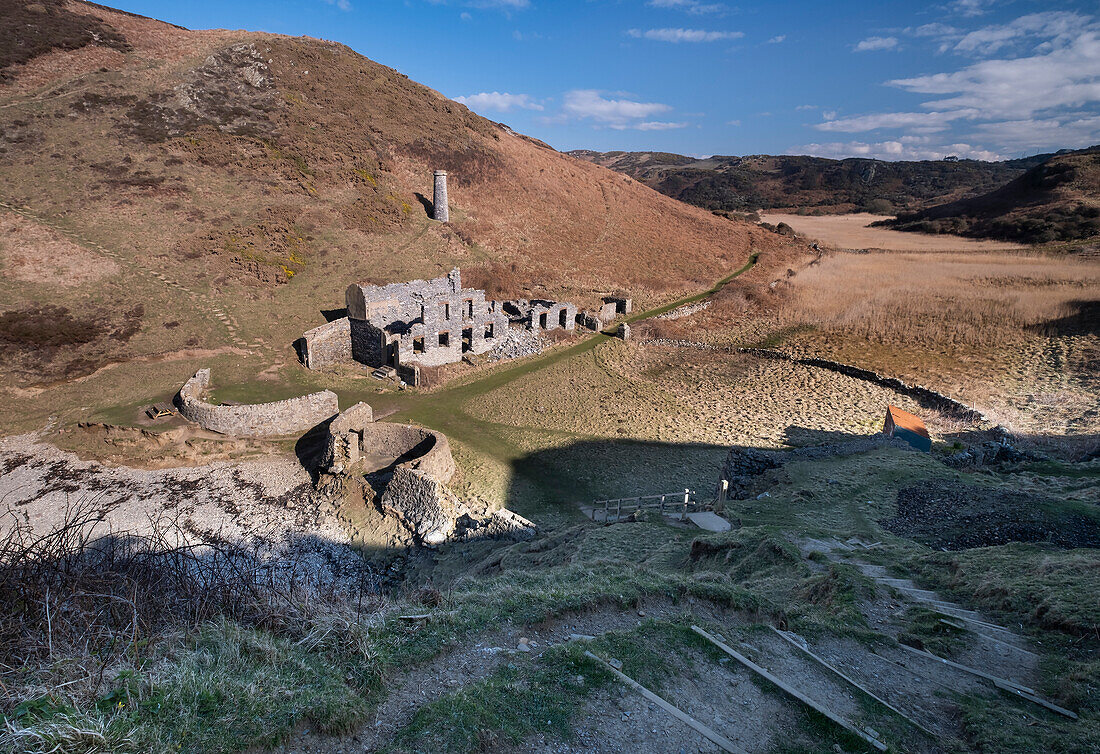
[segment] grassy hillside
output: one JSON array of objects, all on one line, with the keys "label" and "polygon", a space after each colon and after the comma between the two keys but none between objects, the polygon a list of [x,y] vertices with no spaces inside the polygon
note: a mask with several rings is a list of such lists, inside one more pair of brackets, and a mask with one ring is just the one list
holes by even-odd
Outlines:
[{"label": "grassy hillside", "polygon": [[[745,262],[751,246],[770,248],[774,235],[673,201],[603,168],[574,160],[490,121],[393,70],[332,42],[237,31],[191,31],[91,4],[46,0],[35,3],[4,3],[6,29],[21,51],[0,60],[0,199],[9,209],[0,208],[0,344],[6,373],[22,386],[78,378],[112,362],[211,348],[284,354],[300,332],[324,321],[321,310],[342,306],[344,288],[353,280],[391,281],[439,274],[458,264],[495,294],[564,296],[584,304],[620,287],[646,303],[705,287]],[[428,220],[434,168],[450,170],[451,224]]]},{"label": "grassy hillside", "polygon": [[925,207],[931,204],[976,195],[990,190],[1020,175],[1024,171],[1051,156],[1044,155],[1002,162],[986,162],[971,160],[905,161],[894,162],[857,158],[838,160],[805,156],[715,156],[699,160],[676,154],[648,152],[596,152],[580,149],[569,154],[626,174],[676,199],[711,210],[739,212],[748,210],[782,208],[817,208],[827,211],[865,210],[882,213]]},{"label": "grassy hillside", "polygon": [[901,215],[897,219],[883,224],[896,229],[928,233],[946,233],[1031,243],[1084,240],[1100,234],[1100,146],[1052,157],[1047,163],[1036,166],[1001,188],[981,196],[956,201]]}]

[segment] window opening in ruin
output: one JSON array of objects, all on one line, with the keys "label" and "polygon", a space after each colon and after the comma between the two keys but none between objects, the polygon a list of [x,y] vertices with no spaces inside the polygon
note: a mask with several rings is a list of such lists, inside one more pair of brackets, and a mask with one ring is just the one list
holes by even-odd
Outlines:
[{"label": "window opening in ruin", "polygon": [[441,347],[449,347],[450,343],[450,332],[440,332],[438,335],[438,345]]},{"label": "window opening in ruin", "polygon": [[424,337],[415,337],[413,340],[413,353],[425,353],[425,341]]},{"label": "window opening in ruin", "polygon": [[541,329],[548,329],[548,314],[544,312],[540,316],[539,320]]},{"label": "window opening in ruin", "polygon": [[619,300],[615,302],[616,313],[622,314],[626,313],[626,304],[625,300]]},{"label": "window opening in ruin", "polygon": [[449,301],[442,304],[444,320],[451,320],[451,309]]},{"label": "window opening in ruin", "polygon": [[465,317],[472,319],[474,315],[473,310],[473,299],[467,299],[463,302]]},{"label": "window opening in ruin", "polygon": [[488,323],[485,328],[484,339],[490,340],[495,337],[494,332],[494,327],[493,323]]},{"label": "window opening in ruin", "polygon": [[462,330],[462,352],[467,352],[472,350],[473,332],[473,328],[466,328]]},{"label": "window opening in ruin", "polygon": [[559,313],[559,323],[561,327],[565,328],[568,324],[568,314],[567,310],[563,308]]}]

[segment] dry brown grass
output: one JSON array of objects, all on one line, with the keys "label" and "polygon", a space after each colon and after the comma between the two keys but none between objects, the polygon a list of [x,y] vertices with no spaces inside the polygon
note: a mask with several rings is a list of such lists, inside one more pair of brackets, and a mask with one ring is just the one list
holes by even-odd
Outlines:
[{"label": "dry brown grass", "polygon": [[805,269],[789,279],[788,301],[777,313],[780,327],[808,326],[882,344],[894,344],[932,348],[998,348],[1015,345],[1033,333],[1044,334],[1058,323],[1079,317],[1089,301],[1100,299],[1100,271],[1096,264],[1071,258],[1018,256],[1008,254],[893,253],[887,254],[838,254]]}]

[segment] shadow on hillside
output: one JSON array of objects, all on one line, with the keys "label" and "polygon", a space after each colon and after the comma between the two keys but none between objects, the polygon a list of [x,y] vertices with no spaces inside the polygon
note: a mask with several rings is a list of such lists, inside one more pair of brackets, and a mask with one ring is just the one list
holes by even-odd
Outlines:
[{"label": "shadow on hillside", "polygon": [[419,202],[424,207],[427,217],[434,218],[434,202],[417,191],[414,195]]},{"label": "shadow on hillside", "polygon": [[542,450],[523,456],[512,463],[512,476],[505,502],[506,506],[544,526],[578,519],[581,514],[575,503],[622,497],[683,492],[685,488],[693,490],[696,498],[709,499],[714,491],[721,466],[729,450],[729,446],[698,443],[671,443],[622,439],[580,441]]}]

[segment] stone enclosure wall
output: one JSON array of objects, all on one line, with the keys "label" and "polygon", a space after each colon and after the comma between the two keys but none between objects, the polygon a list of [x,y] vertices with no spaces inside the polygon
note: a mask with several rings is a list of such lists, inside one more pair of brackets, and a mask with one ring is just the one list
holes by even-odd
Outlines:
[{"label": "stone enclosure wall", "polygon": [[206,429],[228,435],[243,437],[264,437],[300,434],[339,414],[338,398],[335,393],[327,390],[295,398],[268,403],[228,406],[217,406],[206,402],[206,394],[209,388],[211,371],[203,368],[185,383],[175,398],[175,403],[184,417]]}]

